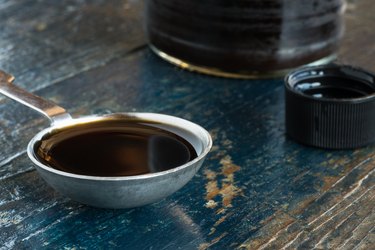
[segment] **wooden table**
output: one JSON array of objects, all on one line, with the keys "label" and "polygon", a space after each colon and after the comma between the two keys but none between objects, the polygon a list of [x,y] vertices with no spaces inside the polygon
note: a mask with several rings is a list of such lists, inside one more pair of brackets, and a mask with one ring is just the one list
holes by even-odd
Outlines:
[{"label": "wooden table", "polygon": [[[39,177],[25,153],[26,145],[35,133],[48,125],[48,121],[34,112],[8,99],[0,97],[0,249],[208,249],[279,249],[309,248],[326,249],[375,249],[375,146],[355,150],[331,151],[302,146],[285,137],[284,118],[284,93],[282,80],[235,80],[223,79],[187,72],[162,61],[147,48],[142,30],[143,1],[125,0],[100,1],[4,0],[0,3],[0,68],[15,75],[17,84],[65,107],[75,116],[113,112],[136,111],[160,112],[189,119],[209,129],[213,136],[215,145],[203,167],[190,183],[175,194],[155,204],[128,210],[108,210],[89,207],[75,202],[55,192]],[[338,61],[364,67],[375,72],[375,6],[372,0],[349,1],[346,17],[347,28]]]}]

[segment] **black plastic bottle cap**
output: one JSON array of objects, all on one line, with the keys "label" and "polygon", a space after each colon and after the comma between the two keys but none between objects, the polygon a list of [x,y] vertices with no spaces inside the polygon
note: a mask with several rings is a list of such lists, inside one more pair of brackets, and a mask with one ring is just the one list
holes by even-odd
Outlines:
[{"label": "black plastic bottle cap", "polygon": [[323,65],[325,66],[309,67],[298,69],[288,74],[285,79],[286,119],[286,133],[292,138],[301,143],[322,148],[337,149],[345,149],[361,147],[375,142],[375,75],[362,69],[344,65]]}]

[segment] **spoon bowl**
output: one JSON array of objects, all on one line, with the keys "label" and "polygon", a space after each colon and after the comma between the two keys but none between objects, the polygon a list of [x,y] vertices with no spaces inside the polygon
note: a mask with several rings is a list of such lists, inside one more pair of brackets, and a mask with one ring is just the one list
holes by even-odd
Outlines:
[{"label": "spoon bowl", "polygon": [[[34,95],[12,84],[13,78],[0,70],[0,92],[9,97],[40,112],[51,120],[51,126],[37,133],[28,144],[27,153],[40,175],[49,185],[62,194],[74,200],[91,206],[107,208],[128,208],[141,206],[158,201],[174,193],[186,184],[200,168],[205,158],[212,146],[212,140],[209,133],[202,127],[190,121],[176,117],[162,114],[150,113],[118,113],[101,116],[90,116],[74,119],[62,108],[51,102]],[[186,163],[170,169],[158,172],[128,176],[99,176],[83,174],[77,174],[53,168],[44,162],[38,157],[37,150],[42,140],[47,137],[60,131],[66,131],[82,126],[88,127],[107,122],[120,121],[131,121],[138,121],[153,127],[176,134],[189,142],[197,153],[197,157]]]}]

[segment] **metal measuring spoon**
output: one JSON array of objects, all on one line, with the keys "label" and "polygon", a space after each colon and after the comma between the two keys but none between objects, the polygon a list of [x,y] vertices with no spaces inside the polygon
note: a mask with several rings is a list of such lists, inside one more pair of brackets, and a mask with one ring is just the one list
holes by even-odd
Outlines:
[{"label": "metal measuring spoon", "polygon": [[[79,118],[72,118],[66,110],[52,102],[44,99],[28,92],[12,84],[14,77],[0,70],[0,93],[37,111],[42,114],[50,120],[51,126],[36,134],[29,143],[27,149],[27,154],[44,180],[57,191],[79,202],[93,206],[109,208],[127,208],[140,206],[160,200],[174,193],[189,181],[199,169],[212,146],[212,140],[208,132],[199,125],[177,117],[167,115],[151,113],[116,113],[103,116],[87,116]],[[106,121],[124,121],[132,119],[149,122],[154,126],[181,136],[193,146],[197,154],[196,158],[180,166],[160,172],[131,176],[119,176],[107,177],[76,174],[59,170],[51,167],[42,162],[36,155],[36,148],[43,138],[58,131],[72,129],[82,125],[88,126]]]}]

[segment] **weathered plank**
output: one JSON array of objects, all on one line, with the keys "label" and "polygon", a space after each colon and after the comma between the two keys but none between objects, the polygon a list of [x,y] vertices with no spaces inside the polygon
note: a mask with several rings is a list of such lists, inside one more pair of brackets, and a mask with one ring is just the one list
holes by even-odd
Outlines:
[{"label": "weathered plank", "polygon": [[[371,218],[373,217],[375,197],[375,168],[373,155],[368,155],[363,158],[358,156],[356,151],[354,158],[357,164],[350,163],[346,168],[343,176],[324,178],[325,182],[320,192],[306,198],[294,202],[273,215],[261,230],[256,234],[260,237],[255,237],[240,246],[250,249],[258,248],[263,249],[273,249],[277,248],[290,249],[309,249],[313,248],[324,249],[350,248],[355,246],[365,237],[370,233],[374,222]],[[344,164],[346,163],[330,161],[322,163],[328,167],[332,164]]]},{"label": "weathered plank", "polygon": [[[24,153],[2,166],[8,176],[2,180],[1,207],[6,222],[15,216],[12,226],[5,222],[2,232],[3,244],[29,248],[45,244],[52,247],[105,246],[110,243],[124,247],[130,247],[132,243],[143,248],[156,247],[174,248],[178,246],[219,247],[239,246],[248,238],[253,236],[272,220],[268,219],[282,212],[288,217],[295,216],[286,208],[294,206],[298,207],[311,197],[317,198],[324,189],[329,190],[328,180],[341,178],[347,172],[372,155],[371,148],[355,152],[354,158],[350,157],[351,151],[336,151],[330,152],[301,146],[285,138],[283,124],[283,90],[281,81],[259,81],[247,82],[212,78],[201,75],[194,75],[169,66],[154,56],[147,50],[84,73],[51,87],[45,88],[37,93],[55,100],[67,107],[76,116],[93,113],[125,111],[129,110],[161,112],[188,118],[207,127],[215,137],[215,147],[204,168],[191,183],[175,195],[159,203],[142,208],[131,210],[110,212],[79,205],[55,193],[31,169]],[[8,158],[15,152],[22,152],[31,134],[48,124],[31,111],[7,100],[4,104],[3,123],[17,126],[16,133],[9,129],[3,131],[4,135],[0,139],[5,144],[10,137],[19,143],[9,143]],[[102,240],[86,239],[85,235],[102,235]],[[146,213],[144,220],[137,219],[132,213]],[[103,219],[107,213],[117,213],[114,219]],[[166,240],[156,240],[166,231],[169,235]],[[143,231],[148,232],[149,241],[142,240]],[[102,232],[101,227],[114,228],[112,232]],[[36,224],[33,220],[36,216],[42,221]],[[78,229],[73,238],[70,231]],[[18,234],[13,234],[18,228],[23,228]],[[355,183],[357,179],[350,179],[349,183]],[[182,233],[180,227],[187,231]],[[121,233],[115,230],[121,228]]]},{"label": "weathered plank", "polygon": [[[0,245],[3,249],[77,248],[101,249],[106,248],[133,249],[174,249],[291,248],[319,248],[368,249],[374,244],[374,146],[358,150],[330,151],[302,146],[284,137],[284,94],[281,80],[248,81],[215,78],[183,71],[163,62],[146,49],[130,52],[124,47],[120,50],[127,55],[118,58],[114,48],[103,61],[99,60],[100,41],[85,40],[84,44],[74,43],[74,50],[86,49],[87,58],[75,57],[68,53],[60,57],[66,58],[67,68],[61,68],[63,60],[46,71],[39,86],[32,82],[49,63],[47,59],[38,67],[32,67],[43,55],[27,62],[26,55],[36,55],[44,38],[62,48],[71,46],[62,39],[59,30],[69,29],[64,10],[56,29],[40,26],[44,35],[7,32],[7,38],[20,44],[19,35],[28,38],[29,52],[21,56],[17,70],[19,83],[40,95],[58,102],[76,116],[98,113],[130,111],[143,111],[167,113],[190,119],[209,129],[215,140],[215,145],[203,168],[191,182],[177,193],[158,203],[136,209],[120,210],[107,210],[88,207],[72,201],[49,188],[33,169],[25,153],[26,144],[33,134],[48,125],[47,121],[32,111],[4,98],[0,103]],[[369,28],[354,23],[373,23],[374,19],[368,12],[372,8],[369,0],[362,0],[356,6],[357,10],[349,15],[348,35],[343,44],[341,60],[353,62],[362,66],[368,59],[353,52],[349,48],[371,48],[373,44],[351,36]],[[37,2],[8,1],[0,4],[0,12],[11,8],[15,14],[17,7],[31,5],[30,13],[38,13]],[[19,29],[23,15],[19,14],[12,19],[11,14],[3,18]],[[76,12],[90,13],[86,3],[74,3]],[[118,9],[120,2],[107,3],[97,1],[93,4]],[[57,13],[62,4],[46,6],[50,13]],[[85,68],[83,63],[91,57],[98,61]],[[132,41],[129,48],[135,48],[143,43]],[[68,75],[69,67],[76,67],[74,74]],[[0,62],[4,63],[5,54],[0,54]],[[43,20],[49,20],[54,14],[48,14]],[[371,56],[375,52],[370,49],[366,55]],[[87,37],[95,37],[89,31]],[[361,20],[350,22],[350,18]],[[30,28],[24,27],[26,33]],[[58,53],[51,44],[52,50]]]},{"label": "weathered plank", "polygon": [[14,0],[0,2],[1,25],[0,30],[0,68],[13,74],[20,80],[21,85],[26,84],[30,90],[36,90],[70,77],[87,70],[103,65],[116,58],[122,57],[134,50],[145,46],[142,17],[143,1],[118,0],[114,1],[53,1]]}]

